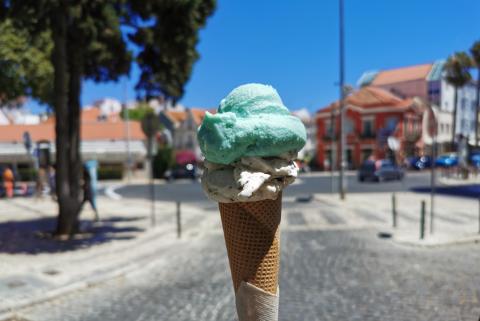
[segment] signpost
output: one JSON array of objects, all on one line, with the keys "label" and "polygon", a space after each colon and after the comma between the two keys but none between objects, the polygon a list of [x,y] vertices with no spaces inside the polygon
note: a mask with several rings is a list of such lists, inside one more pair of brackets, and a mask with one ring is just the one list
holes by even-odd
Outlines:
[{"label": "signpost", "polygon": [[155,189],[154,182],[153,161],[152,163],[153,156],[154,138],[158,130],[160,125],[157,116],[153,113],[149,113],[142,119],[141,126],[143,131],[147,138],[147,158],[149,166],[150,172],[150,184],[151,206],[151,225],[155,226],[156,222],[155,215]]}]

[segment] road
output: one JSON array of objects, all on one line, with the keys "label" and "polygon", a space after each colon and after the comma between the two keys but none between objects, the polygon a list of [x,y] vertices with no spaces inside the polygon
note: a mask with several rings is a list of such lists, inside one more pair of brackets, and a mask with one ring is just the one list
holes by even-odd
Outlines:
[{"label": "road", "polygon": [[[399,246],[389,240],[379,239],[372,230],[287,230],[282,233],[281,297],[280,320],[287,321],[307,320],[410,321],[437,320],[478,320],[480,315],[480,277],[478,273],[479,249],[475,244],[450,247],[425,249]],[[175,245],[158,253],[158,257],[169,258],[153,263],[141,270],[122,278],[113,279],[104,284],[68,294],[61,298],[39,304],[17,312],[20,318],[30,321],[114,321],[118,320],[141,321],[218,321],[235,320],[234,300],[222,233],[211,233],[189,242],[181,241]]]},{"label": "road", "polygon": [[[357,181],[356,175],[351,173],[347,175],[347,191],[353,193],[364,192],[387,192],[406,191],[415,187],[420,187],[429,186],[430,182],[430,175],[426,172],[413,172],[406,175],[404,181],[392,181],[379,183],[373,182],[365,182],[361,183]],[[156,184],[155,191],[156,199],[164,201],[174,201],[191,202],[206,201],[207,199],[203,193],[200,185],[197,181],[185,180],[181,180],[171,183]],[[331,180],[329,176],[312,176],[300,175],[296,182],[284,191],[284,196],[302,196],[315,193],[331,193]],[[117,189],[116,192],[126,198],[150,198],[150,193],[149,186],[144,184],[133,184]],[[338,177],[334,182],[334,190],[338,191]]]}]

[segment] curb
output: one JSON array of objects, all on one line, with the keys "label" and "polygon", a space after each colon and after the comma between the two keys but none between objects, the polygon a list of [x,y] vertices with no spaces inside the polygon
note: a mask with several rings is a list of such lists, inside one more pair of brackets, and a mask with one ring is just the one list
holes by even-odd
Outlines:
[{"label": "curb", "polygon": [[428,243],[428,239],[421,241],[420,240],[416,241],[405,240],[399,239],[393,235],[392,240],[399,244],[404,245],[415,247],[424,248],[435,248],[453,246],[458,245],[469,244],[473,244],[480,243],[480,236],[475,236],[465,237],[453,240],[445,241],[441,242],[441,241],[434,243]]}]

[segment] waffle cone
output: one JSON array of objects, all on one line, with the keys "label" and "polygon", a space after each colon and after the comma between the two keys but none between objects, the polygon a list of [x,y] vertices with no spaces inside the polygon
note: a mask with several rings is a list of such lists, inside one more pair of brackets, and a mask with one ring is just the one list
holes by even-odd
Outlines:
[{"label": "waffle cone", "polygon": [[277,293],[280,255],[279,227],[281,216],[281,193],[276,200],[265,200],[253,202],[219,203],[220,212],[233,283],[236,292],[243,280],[268,292],[275,295]]}]

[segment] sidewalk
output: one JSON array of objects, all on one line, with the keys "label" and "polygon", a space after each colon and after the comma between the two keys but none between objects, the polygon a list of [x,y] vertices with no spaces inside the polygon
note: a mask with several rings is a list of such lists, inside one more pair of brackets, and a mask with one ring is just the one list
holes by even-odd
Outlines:
[{"label": "sidewalk", "polygon": [[91,286],[107,279],[133,271],[154,260],[162,260],[169,259],[157,254],[177,242],[187,242],[200,235],[200,231],[208,229],[212,226],[219,226],[218,215],[206,215],[206,210],[197,206],[182,204],[181,210],[183,231],[182,238],[178,239],[176,233],[176,203],[156,202],[156,226],[152,228],[150,217],[150,203],[142,200],[128,200],[116,201],[101,196],[99,200],[100,222],[92,223],[93,213],[87,206],[81,216],[83,228],[90,232],[81,235],[72,241],[66,242],[42,238],[39,232],[53,231],[55,224],[56,203],[49,200],[36,201],[32,199],[20,198],[9,200],[0,200],[0,266],[0,316],[24,306],[50,299],[66,292]]},{"label": "sidewalk", "polygon": [[439,174],[439,182],[444,185],[463,185],[480,184],[480,175],[470,174],[468,178],[466,179],[462,179],[461,177],[455,176],[453,175],[449,177],[445,176],[440,176]]},{"label": "sidewalk", "polygon": [[[423,246],[438,246],[480,241],[479,224],[479,205],[478,200],[458,197],[443,196],[437,195],[434,200],[435,209],[433,223],[433,233],[430,233],[430,194],[421,194],[406,192],[396,193],[397,221],[397,227],[393,229],[392,200],[392,193],[358,194],[347,194],[347,201],[343,202],[333,195],[317,194],[314,198],[322,204],[326,204],[329,211],[333,211],[343,216],[349,226],[366,227],[372,227],[387,236],[391,235],[394,240],[400,243]],[[420,227],[421,205],[423,199],[426,203],[425,228],[424,240],[420,239]]]}]

